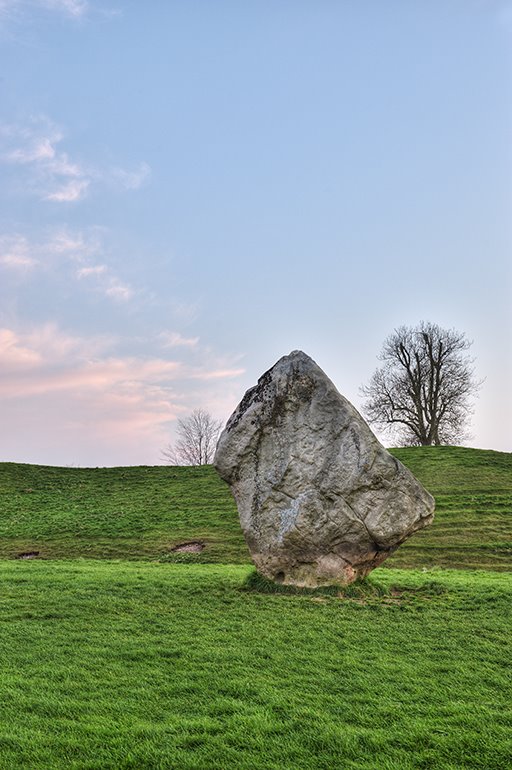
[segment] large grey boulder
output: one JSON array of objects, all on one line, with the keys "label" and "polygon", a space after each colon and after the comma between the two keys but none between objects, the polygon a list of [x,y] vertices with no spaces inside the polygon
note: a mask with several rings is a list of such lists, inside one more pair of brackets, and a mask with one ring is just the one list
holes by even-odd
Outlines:
[{"label": "large grey boulder", "polygon": [[433,517],[434,499],[402,464],[384,449],[356,409],[339,393],[331,381],[311,358],[301,351],[295,351],[281,359],[259,379],[257,385],[248,391],[230,418],[218,442],[214,463],[219,474],[230,486],[238,507],[242,529],[256,567],[264,575],[278,582],[303,586],[313,586],[334,583],[346,584],[369,573],[414,532],[430,523]]}]

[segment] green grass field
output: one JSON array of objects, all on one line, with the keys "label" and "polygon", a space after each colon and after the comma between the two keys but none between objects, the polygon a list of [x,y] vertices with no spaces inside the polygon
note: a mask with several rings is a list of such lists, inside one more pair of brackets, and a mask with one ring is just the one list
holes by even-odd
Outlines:
[{"label": "green grass field", "polygon": [[[444,447],[393,450],[437,497],[436,523],[404,544],[391,559],[361,585],[308,592],[274,587],[257,577],[249,561],[229,492],[210,469],[142,468],[82,469],[0,464],[0,710],[0,770],[345,770],[457,770],[462,769],[503,770],[512,764],[511,558],[512,454]],[[175,554],[171,547],[186,540],[201,540],[207,545],[201,554]],[[39,551],[39,558],[18,561],[19,554]]]}]

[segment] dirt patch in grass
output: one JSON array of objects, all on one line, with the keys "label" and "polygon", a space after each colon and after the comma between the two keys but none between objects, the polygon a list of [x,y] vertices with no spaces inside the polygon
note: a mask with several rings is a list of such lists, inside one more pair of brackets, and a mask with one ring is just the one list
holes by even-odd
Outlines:
[{"label": "dirt patch in grass", "polygon": [[170,550],[174,553],[200,553],[204,550],[205,546],[204,542],[198,541],[189,541],[182,543],[178,544]]},{"label": "dirt patch in grass", "polygon": [[23,552],[19,553],[14,557],[17,559],[34,559],[39,557],[40,555],[40,551],[26,551],[28,552]]}]

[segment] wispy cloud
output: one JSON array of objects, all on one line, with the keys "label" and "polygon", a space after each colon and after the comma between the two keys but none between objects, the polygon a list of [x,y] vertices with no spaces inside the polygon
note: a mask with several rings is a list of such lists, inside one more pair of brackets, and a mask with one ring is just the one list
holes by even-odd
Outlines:
[{"label": "wispy cloud", "polygon": [[178,332],[172,331],[160,332],[159,338],[161,341],[162,347],[166,348],[183,347],[193,348],[197,346],[199,342],[199,337],[186,337]]},{"label": "wispy cloud", "polygon": [[81,18],[89,10],[90,6],[86,0],[36,0],[36,4],[40,5],[50,10],[61,12],[74,18]]},{"label": "wispy cloud", "polygon": [[45,161],[55,158],[56,151],[53,145],[54,141],[59,141],[63,137],[59,136],[58,139],[47,137],[36,138],[25,147],[19,147],[7,153],[5,157],[9,162],[25,164],[39,161]]},{"label": "wispy cloud", "polygon": [[129,301],[134,295],[134,290],[129,285],[121,283],[116,279],[110,279],[109,285],[105,286],[104,291],[106,296],[118,301],[125,302]]},{"label": "wispy cloud", "polygon": [[111,174],[113,180],[118,182],[120,186],[127,190],[135,190],[141,187],[149,178],[151,174],[151,167],[143,161],[135,170],[131,171],[125,169],[117,168],[112,169]]},{"label": "wispy cloud", "polygon": [[10,270],[26,272],[32,269],[38,264],[38,260],[31,255],[30,245],[28,240],[19,234],[14,236],[4,236],[0,237],[0,265]]},{"label": "wispy cloud", "polygon": [[106,265],[100,264],[81,268],[77,270],[77,276],[79,279],[93,276],[97,276],[102,275],[106,273],[108,269]]},{"label": "wispy cloud", "polygon": [[102,252],[103,248],[101,236],[102,232],[101,228],[94,227],[81,230],[73,230],[66,226],[61,226],[55,228],[48,233],[46,238],[42,240],[40,249],[47,253],[67,258],[79,262],[85,262],[88,258],[93,257]]},{"label": "wispy cloud", "polygon": [[85,196],[90,183],[90,179],[79,179],[68,182],[58,189],[43,196],[44,200],[59,202],[72,202],[80,200]]},{"label": "wispy cloud", "polygon": [[32,119],[26,126],[4,125],[0,134],[7,146],[1,156],[4,163],[17,165],[24,168],[28,176],[29,188],[42,199],[59,202],[71,202],[79,200],[84,197],[92,179],[92,175],[84,165],[73,160],[59,146],[64,137],[63,132],[45,116]]},{"label": "wispy cloud", "polygon": [[22,22],[32,12],[36,10],[41,10],[55,13],[71,19],[82,19],[88,12],[91,8],[90,3],[85,0],[0,0],[0,20],[15,21]]},{"label": "wispy cloud", "polygon": [[188,302],[176,299],[172,301],[172,312],[174,317],[180,325],[187,325],[197,320],[200,314],[200,303],[196,302]]},{"label": "wispy cloud", "polygon": [[115,302],[127,302],[136,296],[136,290],[120,278],[113,269],[109,267],[105,260],[108,250],[103,241],[101,228],[89,228],[88,230],[74,231],[67,227],[60,227],[47,232],[46,236],[40,240],[32,240],[21,234],[0,237],[0,269],[15,271],[21,276],[29,277],[36,270],[59,274],[65,265],[71,266],[70,276],[80,281],[86,281],[88,288]]},{"label": "wispy cloud", "polygon": [[74,232],[67,228],[60,228],[47,240],[46,249],[53,254],[60,255],[79,264],[74,273],[78,280],[87,280],[95,291],[116,302],[129,302],[136,294],[136,290],[126,282],[120,279],[116,272],[104,262],[98,263],[98,258],[107,257],[107,249],[103,242],[101,229],[95,228],[88,232],[79,231]]},{"label": "wispy cloud", "polygon": [[73,158],[62,147],[65,137],[63,130],[55,124],[46,116],[42,115],[32,119],[25,125],[4,124],[0,126],[0,139],[2,146],[0,153],[0,160],[6,164],[19,167],[26,177],[24,187],[42,200],[63,204],[75,203],[84,199],[94,185],[102,184],[122,190],[137,190],[149,179],[151,172],[150,166],[143,161],[133,170],[117,167],[103,167]]}]

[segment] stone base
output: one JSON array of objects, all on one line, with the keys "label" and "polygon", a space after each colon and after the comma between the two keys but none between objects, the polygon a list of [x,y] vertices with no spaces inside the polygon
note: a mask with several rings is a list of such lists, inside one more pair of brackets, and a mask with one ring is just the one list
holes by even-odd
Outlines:
[{"label": "stone base", "polygon": [[396,548],[374,552],[352,564],[342,557],[336,554],[325,554],[310,562],[300,561],[281,561],[276,558],[253,553],[253,560],[259,573],[265,577],[279,584],[289,585],[312,588],[333,585],[348,585],[367,576],[370,572],[382,563]]}]

